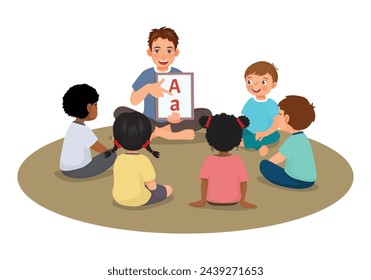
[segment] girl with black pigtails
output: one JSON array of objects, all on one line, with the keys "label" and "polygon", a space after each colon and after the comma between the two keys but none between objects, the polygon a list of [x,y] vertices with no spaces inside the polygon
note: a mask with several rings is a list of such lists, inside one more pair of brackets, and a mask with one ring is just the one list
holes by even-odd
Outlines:
[{"label": "girl with black pigtails", "polygon": [[241,141],[243,129],[249,126],[249,119],[244,116],[237,117],[223,113],[215,116],[202,116],[199,120],[200,125],[206,129],[206,137],[207,141],[213,150],[218,150],[217,154],[208,156],[204,161],[200,174],[201,184],[201,200],[188,204],[194,207],[203,207],[206,202],[213,205],[231,205],[239,203],[242,207],[249,208],[256,208],[256,205],[248,202],[245,199],[247,187],[248,175],[243,161],[239,156],[229,153],[233,148],[238,147]]},{"label": "girl with black pigtails", "polygon": [[155,157],[159,159],[160,153],[152,150],[150,144],[151,128],[151,124],[148,118],[144,115],[138,112],[133,112],[129,113],[122,113],[116,119],[113,125],[114,147],[105,154],[108,157],[121,147],[127,151],[118,156],[114,164],[113,171],[114,184],[113,189],[113,197],[116,202],[122,205],[134,207],[156,203],[164,200],[172,194],[172,187],[168,185],[160,185],[155,182],[156,175],[155,171],[150,161],[147,156],[137,153],[140,149],[144,148]]}]

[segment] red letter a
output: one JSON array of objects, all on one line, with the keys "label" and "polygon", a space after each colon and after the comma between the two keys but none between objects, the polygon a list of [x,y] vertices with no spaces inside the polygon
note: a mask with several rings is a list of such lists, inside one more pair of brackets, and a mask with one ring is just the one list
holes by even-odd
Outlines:
[{"label": "red letter a", "polygon": [[180,110],[179,105],[179,100],[175,99],[170,101],[173,103],[171,104],[170,109],[172,111],[178,111]]}]

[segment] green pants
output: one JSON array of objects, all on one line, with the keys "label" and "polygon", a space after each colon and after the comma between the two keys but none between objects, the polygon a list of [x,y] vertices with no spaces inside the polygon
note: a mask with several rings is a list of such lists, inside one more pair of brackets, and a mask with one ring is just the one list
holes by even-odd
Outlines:
[{"label": "green pants", "polygon": [[255,139],[255,134],[244,128],[242,136],[244,143],[244,147],[247,149],[252,148],[257,150],[261,148],[264,145],[268,145],[274,143],[279,140],[280,136],[279,132],[277,131],[265,137],[260,141]]}]

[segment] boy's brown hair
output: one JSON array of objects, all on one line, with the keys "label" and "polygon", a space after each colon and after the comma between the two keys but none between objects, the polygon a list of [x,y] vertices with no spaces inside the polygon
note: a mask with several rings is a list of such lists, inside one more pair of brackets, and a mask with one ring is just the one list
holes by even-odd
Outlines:
[{"label": "boy's brown hair", "polygon": [[290,95],[284,99],[279,102],[278,106],[283,110],[285,115],[289,115],[289,120],[288,124],[295,130],[301,130],[307,128],[315,119],[315,113],[313,104],[310,104],[308,100],[302,96]]},{"label": "boy's brown hair", "polygon": [[176,50],[179,40],[179,39],[176,33],[173,29],[169,28],[168,28],[164,26],[159,29],[152,29],[150,33],[149,32],[148,44],[150,49],[152,49],[152,43],[159,38],[166,39],[168,39],[171,43],[172,41]]},{"label": "boy's brown hair", "polygon": [[255,63],[254,63],[247,68],[245,72],[244,78],[246,79],[246,77],[250,74],[254,74],[262,76],[263,75],[268,73],[272,78],[274,83],[278,81],[278,75],[277,70],[273,63],[269,63],[264,61],[260,61]]}]

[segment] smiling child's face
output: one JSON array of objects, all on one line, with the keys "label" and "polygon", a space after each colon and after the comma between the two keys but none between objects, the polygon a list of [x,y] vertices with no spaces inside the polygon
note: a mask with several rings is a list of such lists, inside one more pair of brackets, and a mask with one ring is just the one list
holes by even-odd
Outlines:
[{"label": "smiling child's face", "polygon": [[251,74],[247,75],[245,79],[246,81],[246,86],[248,91],[253,95],[257,97],[257,99],[265,99],[265,97],[271,90],[272,89],[276,87],[277,83],[273,81],[272,77],[271,75],[267,73],[267,74],[260,76],[261,75]]},{"label": "smiling child's face", "polygon": [[175,48],[173,42],[172,42],[167,39],[159,38],[154,41],[153,41],[151,49],[147,49],[147,54],[152,57],[153,62],[157,65],[157,70],[162,71],[167,71],[169,66],[173,63],[174,59],[179,55],[179,50]]}]

